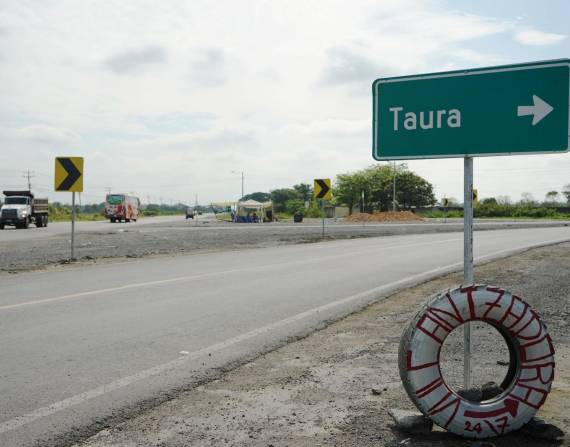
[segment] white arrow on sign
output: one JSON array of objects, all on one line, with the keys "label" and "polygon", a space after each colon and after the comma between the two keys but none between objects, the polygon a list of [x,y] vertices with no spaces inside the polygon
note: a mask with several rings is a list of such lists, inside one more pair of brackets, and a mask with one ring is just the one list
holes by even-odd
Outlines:
[{"label": "white arrow on sign", "polygon": [[533,94],[533,101],[534,105],[530,106],[518,106],[517,111],[517,116],[522,116],[533,115],[532,125],[534,126],[550,113],[553,109],[553,107],[537,96]]}]

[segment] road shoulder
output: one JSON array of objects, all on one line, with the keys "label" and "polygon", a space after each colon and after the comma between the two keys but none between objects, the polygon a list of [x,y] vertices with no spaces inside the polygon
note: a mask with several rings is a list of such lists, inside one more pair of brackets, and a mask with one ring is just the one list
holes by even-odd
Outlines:
[{"label": "road shoulder", "polygon": [[[223,445],[286,446],[342,445],[347,446],[396,446],[410,436],[396,431],[388,412],[390,408],[414,409],[400,383],[397,366],[397,352],[401,332],[414,313],[431,295],[459,283],[462,277],[452,274],[400,292],[303,339],[284,346],[230,372],[219,379],[191,390],[135,418],[105,430],[78,445],[82,447]],[[568,338],[570,289],[570,242],[554,246],[545,247],[476,267],[477,281],[500,286],[520,295],[540,312],[552,335],[557,353],[557,369],[553,390],[538,415],[566,431],[570,428],[570,342]],[[411,439],[407,445],[450,447],[471,445],[470,441],[463,440],[438,430],[428,437]],[[497,446],[540,447],[552,444],[515,434],[491,441]],[[561,445],[570,445],[567,440]]]}]

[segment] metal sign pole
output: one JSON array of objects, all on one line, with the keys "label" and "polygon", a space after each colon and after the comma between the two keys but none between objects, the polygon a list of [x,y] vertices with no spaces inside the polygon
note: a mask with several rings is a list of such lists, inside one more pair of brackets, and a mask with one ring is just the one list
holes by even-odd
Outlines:
[{"label": "metal sign pole", "polygon": [[72,211],[71,232],[71,260],[75,260],[74,251],[74,243],[75,223],[75,219],[76,215],[75,210],[75,192],[72,192]]},{"label": "metal sign pole", "polygon": [[[474,282],[473,257],[473,157],[465,157],[464,160],[464,275],[463,286],[471,286]],[[464,388],[467,389],[471,386],[471,352],[472,348],[471,339],[471,328],[469,322],[464,325]]]},{"label": "metal sign pole", "polygon": [[320,200],[320,207],[322,215],[322,239],[324,239],[325,235],[325,227],[324,208],[324,201],[322,200]]},{"label": "metal sign pole", "polygon": [[396,161],[394,161],[393,172],[393,198],[392,211],[395,212],[396,212]]}]

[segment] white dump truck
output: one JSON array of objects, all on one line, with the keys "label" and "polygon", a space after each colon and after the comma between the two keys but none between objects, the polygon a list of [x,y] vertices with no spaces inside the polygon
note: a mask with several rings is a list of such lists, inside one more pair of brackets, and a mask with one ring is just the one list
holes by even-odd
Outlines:
[{"label": "white dump truck", "polygon": [[31,191],[2,191],[5,197],[4,202],[0,210],[0,229],[4,229],[6,225],[11,225],[17,228],[22,228],[27,229],[32,222],[37,227],[46,227],[48,224],[48,198],[36,199]]}]

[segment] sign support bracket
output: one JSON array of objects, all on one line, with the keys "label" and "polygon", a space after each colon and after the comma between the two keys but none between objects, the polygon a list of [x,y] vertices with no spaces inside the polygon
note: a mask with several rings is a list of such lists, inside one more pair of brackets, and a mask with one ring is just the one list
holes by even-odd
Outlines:
[{"label": "sign support bracket", "polygon": [[[464,159],[464,276],[463,283],[464,287],[471,286],[474,282],[473,251],[473,157],[466,156]],[[471,331],[470,322],[463,325],[464,335],[464,388],[467,389],[471,387],[471,354],[472,348]]]}]

